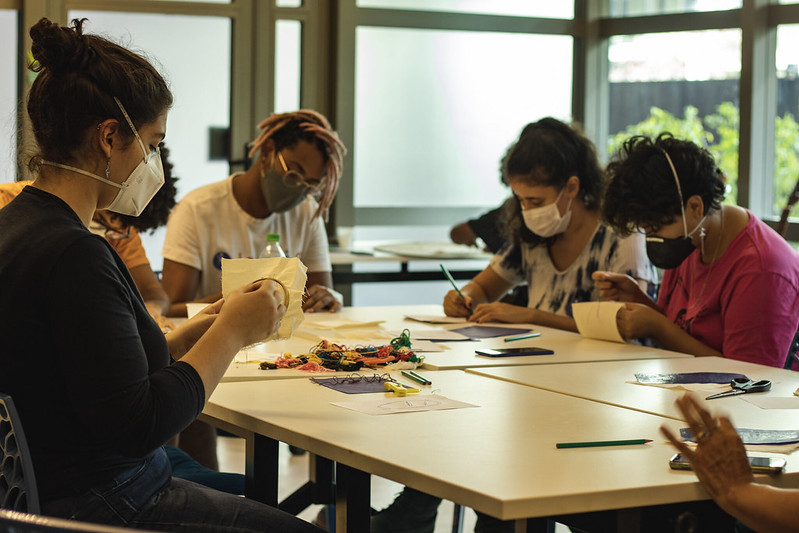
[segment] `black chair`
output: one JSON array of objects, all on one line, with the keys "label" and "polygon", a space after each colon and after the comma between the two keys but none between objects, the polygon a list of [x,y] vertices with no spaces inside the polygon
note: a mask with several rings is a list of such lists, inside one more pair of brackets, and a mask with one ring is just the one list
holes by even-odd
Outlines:
[{"label": "black chair", "polygon": [[13,401],[10,396],[0,393],[0,449],[2,456],[0,463],[0,509],[17,511],[29,513],[40,513],[40,508],[33,466],[25,436]]},{"label": "black chair", "polygon": [[799,363],[799,331],[794,335],[794,336],[787,354],[786,360],[784,368],[789,370],[793,369],[794,363]]}]

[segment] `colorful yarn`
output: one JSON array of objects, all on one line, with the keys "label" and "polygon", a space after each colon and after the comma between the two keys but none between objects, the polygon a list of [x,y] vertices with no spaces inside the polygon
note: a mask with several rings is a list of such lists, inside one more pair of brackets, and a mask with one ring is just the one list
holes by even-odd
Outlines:
[{"label": "colorful yarn", "polygon": [[323,339],[307,353],[296,356],[286,353],[277,358],[274,362],[264,362],[259,366],[263,369],[288,368],[298,368],[302,370],[314,371],[335,370],[355,371],[364,367],[375,368],[388,365],[405,369],[413,369],[423,361],[423,357],[416,354],[411,350],[410,335],[409,330],[405,329],[399,337],[392,339],[388,345],[378,346],[359,346],[351,347],[344,345],[339,345]]}]

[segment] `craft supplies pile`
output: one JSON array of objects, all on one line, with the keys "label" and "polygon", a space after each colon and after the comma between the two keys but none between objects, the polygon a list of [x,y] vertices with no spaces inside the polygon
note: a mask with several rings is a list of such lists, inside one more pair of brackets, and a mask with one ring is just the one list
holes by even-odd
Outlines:
[{"label": "craft supplies pile", "polygon": [[425,357],[416,354],[411,349],[410,332],[406,328],[400,336],[392,339],[388,345],[378,346],[356,346],[352,347],[333,343],[325,339],[311,348],[308,353],[294,355],[290,353],[284,353],[274,361],[267,361],[260,363],[260,368],[265,370],[269,369],[292,368],[312,372],[341,370],[348,371],[354,371],[365,367],[372,368],[383,367],[394,370],[415,369]]}]

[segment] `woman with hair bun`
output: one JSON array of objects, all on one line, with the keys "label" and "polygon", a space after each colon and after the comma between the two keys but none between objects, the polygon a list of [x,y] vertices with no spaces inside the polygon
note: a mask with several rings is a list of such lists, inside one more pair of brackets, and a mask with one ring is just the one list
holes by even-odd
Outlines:
[{"label": "woman with hair bun", "polygon": [[37,178],[0,212],[0,375],[0,390],[13,398],[23,422],[33,462],[42,514],[92,522],[165,531],[314,531],[313,526],[265,505],[173,478],[162,445],[196,418],[238,349],[275,332],[283,315],[282,295],[272,283],[253,284],[237,291],[165,336],[152,320],[123,262],[104,238],[86,229],[98,208],[125,215],[138,216],[164,181],[158,147],[166,133],[166,118],[173,98],[163,78],[147,60],[104,38],[83,33],[83,19],[65,28],[43,18],[30,29],[36,76],[26,105],[39,150],[29,163]]}]

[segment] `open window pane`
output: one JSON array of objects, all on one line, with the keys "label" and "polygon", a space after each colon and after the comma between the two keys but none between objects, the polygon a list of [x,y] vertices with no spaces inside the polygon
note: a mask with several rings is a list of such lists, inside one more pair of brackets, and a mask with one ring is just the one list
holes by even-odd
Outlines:
[{"label": "open window pane", "polygon": [[610,119],[608,155],[615,153],[626,138],[638,134],[654,137],[664,131],[671,132],[675,137],[690,140],[709,149],[719,166],[727,175],[727,202],[734,203],[737,197],[738,138],[739,134],[739,91],[741,30],[714,30],[706,31],[619,36],[611,39],[609,48],[610,70]]},{"label": "open window pane", "polygon": [[431,207],[496,206],[508,195],[507,190],[499,184],[499,161],[525,124],[547,115],[570,120],[572,79],[572,37],[562,36],[360,27],[356,34],[355,132],[353,156],[355,207]]},{"label": "open window pane", "polygon": [[490,1],[480,0],[357,0],[358,7],[449,12],[457,12],[499,15],[570,19],[574,17],[574,2],[567,0],[494,0]]},{"label": "open window pane", "polygon": [[17,20],[18,12],[14,10],[0,10],[0,182],[8,182],[15,181],[17,154],[16,148],[17,142],[17,102],[18,98],[16,82],[18,69],[17,52]]}]

